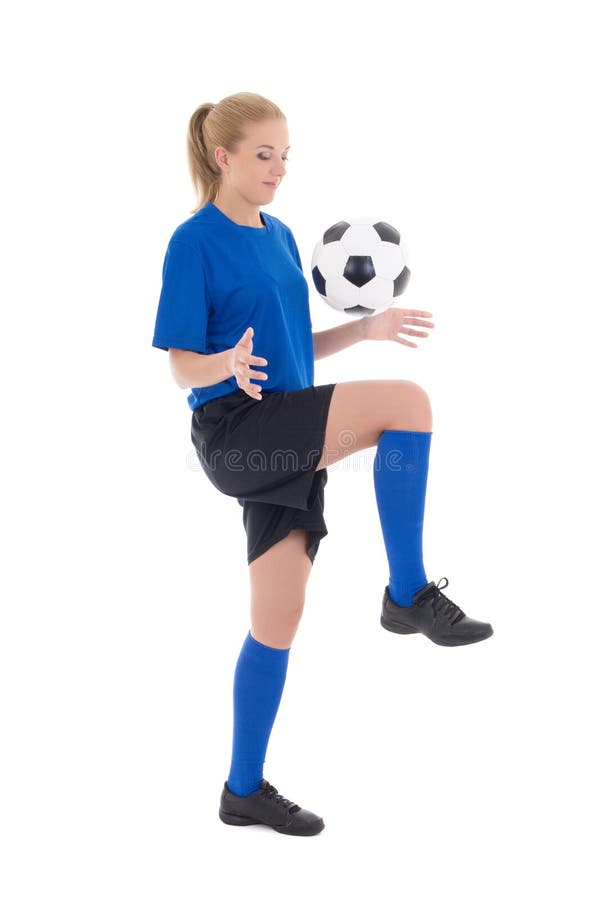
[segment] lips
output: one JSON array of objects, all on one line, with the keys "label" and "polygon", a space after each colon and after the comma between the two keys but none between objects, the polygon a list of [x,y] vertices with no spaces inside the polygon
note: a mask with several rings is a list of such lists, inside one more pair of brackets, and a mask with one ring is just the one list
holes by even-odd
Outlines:
[{"label": "lips", "polygon": [[266,182],[265,185],[275,187],[278,185],[275,183]]}]

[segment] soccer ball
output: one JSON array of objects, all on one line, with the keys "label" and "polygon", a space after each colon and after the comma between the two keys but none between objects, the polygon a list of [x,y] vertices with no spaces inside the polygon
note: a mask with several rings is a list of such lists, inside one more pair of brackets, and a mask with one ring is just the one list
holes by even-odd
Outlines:
[{"label": "soccer ball", "polygon": [[340,221],[328,228],[314,248],[311,263],[313,281],[318,292],[328,305],[334,309],[355,316],[371,315],[387,308],[404,290],[410,277],[406,247],[397,228],[377,218],[361,217]]}]

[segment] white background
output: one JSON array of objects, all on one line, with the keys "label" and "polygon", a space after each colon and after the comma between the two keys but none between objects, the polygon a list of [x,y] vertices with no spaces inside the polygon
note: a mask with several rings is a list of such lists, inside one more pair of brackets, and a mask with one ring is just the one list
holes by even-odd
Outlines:
[{"label": "white background", "polygon": [[[598,637],[596,401],[599,204],[597,108],[598,38],[591,2],[352,2],[323,4],[69,3],[14,5],[2,28],[3,133],[2,222],[3,581],[0,659],[2,891],[4,898],[322,897],[355,889],[357,896],[479,898],[598,895],[592,856],[597,844],[596,646]],[[186,123],[197,106],[245,89],[269,96],[287,115],[291,147],[287,178],[268,210],[292,227],[308,274],[312,250],[324,228],[343,218],[369,213],[396,224],[408,244],[412,274],[403,305],[432,311],[435,330],[413,350],[393,342],[364,342],[316,363],[315,382],[408,378],[427,388],[434,413],[424,536],[425,569],[470,616],[492,622],[496,634],[479,644],[453,649],[383,631],[378,620],[388,572],[372,481],[373,448],[330,467],[326,498],[327,535],[320,543],[264,772],[283,794],[325,817],[326,829],[310,840],[221,824],[216,809],[230,763],[233,669],[249,624],[249,587],[241,507],[214,489],[200,469],[190,440],[186,393],[171,380],[166,353],[151,347],[164,253],[171,233],[196,204],[185,156]],[[315,331],[344,323],[309,286]]]}]

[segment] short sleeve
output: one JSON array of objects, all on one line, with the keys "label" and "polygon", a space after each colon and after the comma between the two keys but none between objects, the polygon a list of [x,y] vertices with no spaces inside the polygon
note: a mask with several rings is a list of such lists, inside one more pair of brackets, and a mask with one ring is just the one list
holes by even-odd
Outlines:
[{"label": "short sleeve", "polygon": [[172,238],[168,245],[163,265],[161,294],[159,300],[152,346],[165,350],[171,347],[207,353],[206,338],[209,305],[206,292],[205,275],[199,248]]}]

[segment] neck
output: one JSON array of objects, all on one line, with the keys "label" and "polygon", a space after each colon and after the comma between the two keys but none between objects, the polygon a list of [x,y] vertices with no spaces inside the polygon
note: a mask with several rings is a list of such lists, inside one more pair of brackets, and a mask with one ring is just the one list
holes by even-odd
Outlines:
[{"label": "neck", "polygon": [[260,210],[258,206],[249,203],[241,198],[223,197],[219,196],[212,202],[217,208],[237,224],[249,227],[263,228],[264,226],[260,218]]}]

